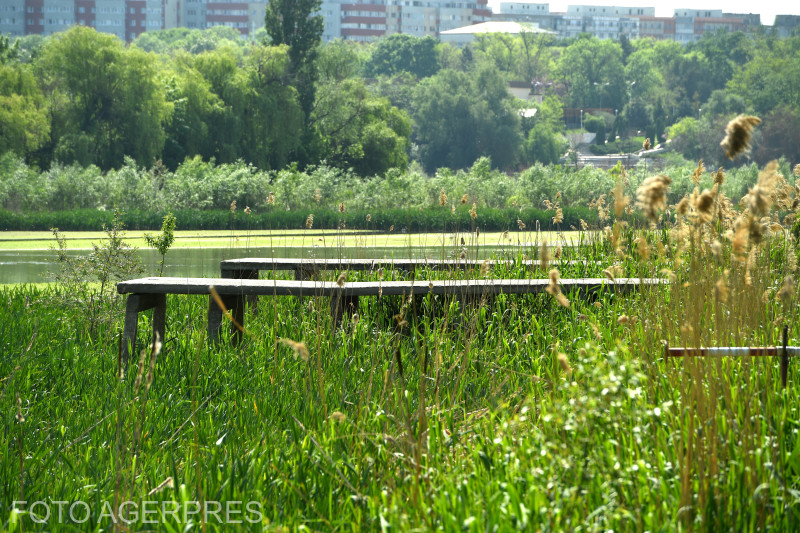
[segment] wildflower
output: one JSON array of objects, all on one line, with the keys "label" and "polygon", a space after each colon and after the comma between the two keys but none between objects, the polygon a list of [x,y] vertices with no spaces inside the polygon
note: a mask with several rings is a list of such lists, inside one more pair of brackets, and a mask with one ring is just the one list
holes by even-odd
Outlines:
[{"label": "wildflower", "polygon": [[235,215],[235,211],[237,210],[237,204],[236,200],[233,200],[230,205],[230,212]]},{"label": "wildflower", "polygon": [[339,411],[335,411],[328,417],[331,419],[335,421],[336,422],[342,422],[346,420],[346,415]]},{"label": "wildflower", "polygon": [[462,205],[467,203],[468,196],[466,193],[462,196],[461,201],[461,203]]},{"label": "wildflower", "polygon": [[251,210],[249,206],[246,206],[245,210],[244,208],[244,213],[249,216],[250,214],[251,216]]},{"label": "wildflower", "polygon": [[748,149],[752,130],[756,126],[762,121],[759,117],[740,115],[728,123],[726,130],[726,136],[720,144],[724,149],[727,155],[731,160],[741,153]]},{"label": "wildflower", "polygon": [[517,222],[517,224],[520,231],[521,231],[525,230],[526,226],[524,222],[520,219],[518,217]]},{"label": "wildflower", "polygon": [[367,223],[371,222],[371,214],[367,214],[366,217],[366,221]]}]

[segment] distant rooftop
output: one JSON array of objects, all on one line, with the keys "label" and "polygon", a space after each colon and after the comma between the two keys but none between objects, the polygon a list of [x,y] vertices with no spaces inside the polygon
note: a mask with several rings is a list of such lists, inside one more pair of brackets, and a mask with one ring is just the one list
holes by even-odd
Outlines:
[{"label": "distant rooftop", "polygon": [[453,36],[460,35],[469,35],[489,33],[500,33],[517,34],[525,32],[534,33],[544,33],[556,35],[556,33],[551,31],[542,29],[535,24],[522,24],[510,21],[490,21],[448,30],[440,32],[440,35],[449,35]]}]

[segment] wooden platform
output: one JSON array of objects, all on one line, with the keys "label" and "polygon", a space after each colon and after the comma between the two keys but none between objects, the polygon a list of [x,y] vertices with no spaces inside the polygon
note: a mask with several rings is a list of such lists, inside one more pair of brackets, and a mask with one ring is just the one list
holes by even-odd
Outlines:
[{"label": "wooden platform", "polygon": [[[314,279],[322,271],[376,271],[380,269],[410,272],[422,268],[441,270],[479,270],[485,261],[472,259],[452,260],[420,259],[303,259],[281,258],[245,258],[220,261],[221,276],[225,278],[248,279],[258,279],[259,271],[294,271],[296,280]],[[515,261],[511,260],[507,261],[490,260],[485,262],[490,266],[501,265],[509,266],[523,265],[529,268],[541,267],[541,261],[537,260]],[[585,261],[561,261],[555,260],[548,263],[553,266],[585,264]]]},{"label": "wooden platform", "polygon": [[[120,341],[119,358],[120,372],[125,367],[136,338],[139,312],[154,308],[153,335],[165,336],[166,294],[209,295],[208,318],[208,335],[211,343],[217,343],[223,319],[223,311],[212,294],[212,287],[235,322],[243,328],[245,301],[249,296],[266,296],[325,297],[330,298],[333,321],[337,323],[350,306],[357,306],[359,297],[377,297],[397,295],[449,295],[460,298],[502,294],[533,294],[543,292],[549,284],[549,279],[489,279],[353,282],[340,285],[333,281],[165,277],[150,277],[121,282],[116,285],[119,294],[128,294],[124,331]],[[560,279],[561,290],[567,294],[576,294],[580,297],[597,291],[610,290],[620,293],[627,293],[643,287],[667,284],[663,279],[618,278],[614,281],[604,278]],[[231,330],[235,342],[241,339],[241,329],[232,324]]]}]

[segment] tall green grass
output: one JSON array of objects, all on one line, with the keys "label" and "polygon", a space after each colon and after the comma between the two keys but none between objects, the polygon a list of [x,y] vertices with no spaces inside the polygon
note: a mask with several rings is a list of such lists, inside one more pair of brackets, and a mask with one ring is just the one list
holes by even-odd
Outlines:
[{"label": "tall green grass", "polygon": [[[462,301],[425,295],[426,278],[462,276],[459,272],[383,272],[383,279],[414,277],[420,289],[412,296],[362,299],[340,328],[332,327],[326,299],[265,298],[246,316],[247,334],[239,347],[208,348],[205,336],[207,301],[201,297],[168,296],[167,336],[156,356],[147,350],[149,317],[140,320],[139,349],[145,348],[122,382],[116,379],[118,326],[91,333],[82,314],[52,304],[51,289],[13,287],[0,292],[0,411],[5,429],[0,436],[0,517],[5,528],[32,530],[108,530],[109,522],[65,525],[34,523],[31,516],[11,514],[13,500],[87,501],[97,510],[106,501],[257,501],[263,512],[262,523],[229,525],[165,516],[157,527],[135,520],[130,529],[283,530],[447,530],[716,531],[795,530],[800,519],[800,413],[796,396],[797,369],[791,366],[788,390],[781,389],[778,361],[770,358],[710,359],[665,359],[663,346],[776,345],[784,325],[790,326],[790,344],[798,345],[798,296],[786,276],[796,276],[797,249],[781,224],[796,194],[766,174],[758,189],[778,208],[763,215],[754,195],[746,211],[728,210],[719,186],[710,219],[697,193],[690,196],[671,230],[634,229],[634,219],[620,213],[606,240],[588,236],[582,247],[560,249],[561,259],[587,261],[573,266],[552,258],[562,277],[617,276],[668,277],[672,284],[625,297],[609,289],[592,299],[566,293],[571,305],[563,308],[549,295],[501,296]],[[545,277],[547,272],[503,265],[468,276]],[[536,258],[539,243],[509,253]],[[378,279],[379,273],[351,273],[349,280]],[[280,339],[303,343],[308,353],[293,350]],[[698,185],[711,188],[711,175],[702,175]]]}]

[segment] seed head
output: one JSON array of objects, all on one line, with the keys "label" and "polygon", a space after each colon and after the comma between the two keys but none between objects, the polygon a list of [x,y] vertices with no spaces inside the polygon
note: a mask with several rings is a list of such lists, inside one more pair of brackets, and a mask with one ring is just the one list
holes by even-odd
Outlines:
[{"label": "seed head", "polygon": [[614,198],[614,205],[615,217],[620,218],[629,202],[629,198],[624,194],[624,188],[623,177],[619,176],[616,181],[615,187],[613,192]]},{"label": "seed head", "polygon": [[461,199],[461,203],[462,205],[467,203],[468,194],[467,196],[466,192],[462,197]]},{"label": "seed head", "polygon": [[792,303],[792,299],[794,292],[794,288],[795,284],[793,276],[789,275],[784,277],[784,281],[781,288],[778,292],[776,296],[776,300],[782,303],[787,307]]},{"label": "seed head", "polygon": [[724,170],[721,166],[713,175],[713,180],[715,184],[720,186],[724,184],[725,176]]},{"label": "seed head", "polygon": [[305,224],[307,229],[311,229],[313,225],[314,216],[313,214],[309,214],[306,220],[306,222]]},{"label": "seed head", "polygon": [[235,213],[237,209],[237,204],[236,200],[233,200],[230,205],[230,212],[235,215]]},{"label": "seed head", "polygon": [[563,372],[567,374],[571,374],[572,370],[569,364],[568,359],[565,353],[559,353],[557,356],[558,363]]},{"label": "seed head", "polygon": [[344,213],[345,211],[345,206],[343,202],[342,201],[339,205],[339,211],[340,213]]},{"label": "seed head", "polygon": [[546,290],[550,294],[555,298],[558,304],[569,309],[570,305],[569,301],[562,293],[558,281],[560,277],[560,272],[556,269],[551,269],[549,272],[549,278],[550,282]]},{"label": "seed head", "polygon": [[517,221],[518,227],[520,231],[521,231],[525,230],[526,226],[524,222],[520,219],[518,217]]},{"label": "seed head", "polygon": [[309,361],[309,352],[306,346],[303,342],[297,342],[287,338],[282,338],[278,340],[282,344],[286,345],[294,351],[296,356],[300,357],[304,361]]},{"label": "seed head", "polygon": [[746,203],[755,217],[762,217],[767,215],[775,199],[776,193],[776,186],[782,178],[778,172],[778,162],[773,159],[759,174],[757,183],[748,194]]},{"label": "seed head", "polygon": [[705,171],[705,168],[702,159],[699,159],[698,165],[693,174],[692,177],[693,182],[697,185],[699,185],[700,179]]},{"label": "seed head", "polygon": [[275,201],[275,196],[273,192],[270,192],[267,199],[268,205],[274,205]]},{"label": "seed head", "polygon": [[712,217],[712,209],[715,195],[710,190],[705,190],[697,199],[696,206],[700,219],[704,222],[710,221]]},{"label": "seed head", "polygon": [[539,256],[541,268],[546,271],[547,271],[549,267],[550,255],[547,241],[545,238],[539,251]]},{"label": "seed head", "polygon": [[688,196],[684,196],[681,200],[676,207],[676,211],[679,215],[683,216],[688,212],[689,206],[689,201]]},{"label": "seed head", "polygon": [[740,115],[728,123],[726,130],[726,136],[720,144],[724,149],[729,159],[733,160],[736,156],[749,149],[750,138],[752,130],[762,121],[759,117]]},{"label": "seed head", "polygon": [[651,142],[649,138],[646,138],[642,146],[643,150],[647,151],[648,150],[651,148]]},{"label": "seed head", "polygon": [[476,203],[474,203],[473,202],[472,207],[469,212],[470,218],[474,221],[477,217],[476,207]]},{"label": "seed head", "polygon": [[319,203],[321,199],[321,190],[317,188],[315,191],[314,198],[316,203]]},{"label": "seed head", "polygon": [[637,205],[644,210],[648,218],[651,222],[655,222],[659,219],[657,212],[666,208],[666,194],[672,179],[665,175],[656,175],[648,178],[643,182],[637,190]]},{"label": "seed head", "polygon": [[554,224],[559,224],[564,221],[563,220],[563,212],[561,208],[556,205],[556,213],[552,220]]},{"label": "seed head", "polygon": [[724,274],[718,280],[715,285],[714,291],[715,297],[718,302],[727,303],[729,296],[729,291],[726,279],[728,271],[726,270]]},{"label": "seed head", "polygon": [[348,272],[346,271],[341,273],[338,277],[336,282],[339,287],[343,287],[346,281]]},{"label": "seed head", "polygon": [[371,214],[367,214],[366,217],[366,222],[369,223],[371,222]]},{"label": "seed head", "polygon": [[249,206],[246,206],[245,210],[244,208],[244,213],[249,216],[251,215],[251,210]]},{"label": "seed head", "polygon": [[439,196],[439,202],[441,207],[444,207],[447,203],[447,198],[448,198],[445,192],[444,188],[441,188]]}]

